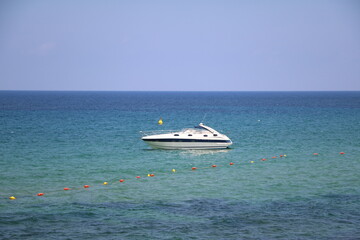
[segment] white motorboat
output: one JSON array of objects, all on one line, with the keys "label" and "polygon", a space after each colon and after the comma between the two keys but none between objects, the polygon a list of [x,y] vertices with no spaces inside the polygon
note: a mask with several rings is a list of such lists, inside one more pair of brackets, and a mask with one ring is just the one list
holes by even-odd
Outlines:
[{"label": "white motorboat", "polygon": [[187,128],[180,131],[175,131],[167,130],[169,131],[146,132],[140,132],[144,135],[141,139],[153,148],[158,149],[222,149],[227,148],[233,143],[226,135],[222,134],[211,128],[201,123],[194,128]]}]

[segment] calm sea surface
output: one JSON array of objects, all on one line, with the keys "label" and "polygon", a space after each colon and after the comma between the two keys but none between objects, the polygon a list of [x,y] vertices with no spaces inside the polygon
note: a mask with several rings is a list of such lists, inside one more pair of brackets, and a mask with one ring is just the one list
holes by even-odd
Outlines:
[{"label": "calm sea surface", "polygon": [[[360,92],[32,92],[0,91],[0,239],[360,239]],[[151,150],[140,138],[139,130],[179,129],[193,126],[203,122],[230,137],[234,143],[230,150],[199,150],[195,151]],[[157,121],[161,116],[164,122],[162,126],[157,125]],[[14,196],[17,200],[10,200],[9,196]],[[119,179],[126,180],[120,184]]]}]

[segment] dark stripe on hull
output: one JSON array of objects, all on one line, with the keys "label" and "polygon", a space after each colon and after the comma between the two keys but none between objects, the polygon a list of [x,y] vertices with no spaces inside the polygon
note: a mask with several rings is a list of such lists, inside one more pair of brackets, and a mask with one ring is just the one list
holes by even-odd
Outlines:
[{"label": "dark stripe on hull", "polygon": [[210,147],[206,146],[200,147],[157,147],[151,146],[156,149],[173,150],[215,150],[226,149],[230,149],[230,148],[226,146],[222,147]]},{"label": "dark stripe on hull", "polygon": [[214,143],[231,143],[231,141],[229,140],[218,140],[200,139],[142,139],[143,141],[156,142],[197,142]]}]

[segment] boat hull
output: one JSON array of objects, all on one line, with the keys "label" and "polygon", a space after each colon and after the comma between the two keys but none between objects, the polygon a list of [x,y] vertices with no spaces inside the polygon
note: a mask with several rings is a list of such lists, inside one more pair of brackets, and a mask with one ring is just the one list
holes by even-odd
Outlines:
[{"label": "boat hull", "polygon": [[225,149],[229,147],[232,143],[231,141],[184,141],[178,140],[174,141],[168,140],[170,141],[149,140],[145,140],[143,139],[147,144],[153,148],[158,149],[187,149],[191,150],[196,149],[202,150],[207,149]]}]

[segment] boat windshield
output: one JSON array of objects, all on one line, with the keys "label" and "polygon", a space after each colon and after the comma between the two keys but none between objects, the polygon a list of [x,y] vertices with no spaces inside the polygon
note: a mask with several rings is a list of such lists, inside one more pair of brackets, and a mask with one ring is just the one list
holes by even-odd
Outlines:
[{"label": "boat windshield", "polygon": [[188,133],[195,133],[200,134],[210,132],[206,129],[201,127],[197,127],[193,128],[189,128],[183,129],[183,132]]}]

